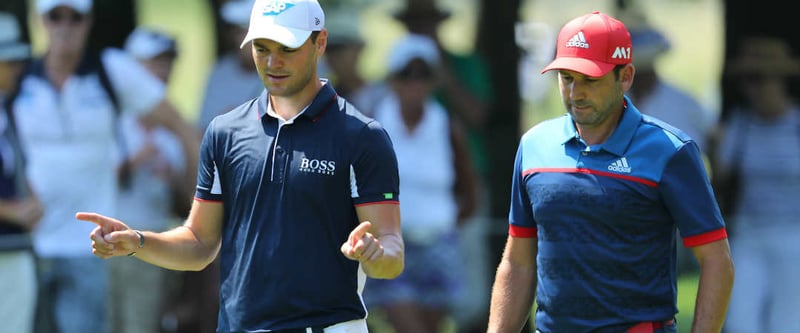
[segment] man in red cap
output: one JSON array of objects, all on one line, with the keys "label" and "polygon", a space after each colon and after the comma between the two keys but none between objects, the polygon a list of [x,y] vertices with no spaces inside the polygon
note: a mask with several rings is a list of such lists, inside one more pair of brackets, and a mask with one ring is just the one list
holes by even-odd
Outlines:
[{"label": "man in red cap", "polygon": [[701,272],[692,332],[720,332],[726,314],[734,273],[725,227],[696,143],[681,131],[657,119],[642,114],[625,95],[632,85],[635,73],[630,35],[623,23],[600,12],[594,12],[569,21],[558,34],[556,58],[542,72],[557,70],[561,97],[568,113],[535,126],[522,136],[515,161],[507,243],[493,288],[488,332],[519,332],[529,315],[534,298],[537,306],[535,317],[537,332],[630,332],[676,332],[674,317],[677,312],[676,251],[675,229],[679,230],[684,246],[691,248],[699,263]]}]

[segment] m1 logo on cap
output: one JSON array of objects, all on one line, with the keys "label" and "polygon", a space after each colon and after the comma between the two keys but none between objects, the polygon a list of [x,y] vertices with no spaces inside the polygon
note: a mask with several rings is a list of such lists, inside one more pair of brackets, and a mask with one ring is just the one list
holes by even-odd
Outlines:
[{"label": "m1 logo on cap", "polygon": [[287,3],[283,1],[274,1],[266,4],[261,15],[266,16],[278,15],[285,11],[294,6],[295,5],[291,3]]},{"label": "m1 logo on cap", "polygon": [[623,47],[617,46],[611,58],[614,59],[624,59],[628,60],[631,59],[631,48],[629,47]]}]

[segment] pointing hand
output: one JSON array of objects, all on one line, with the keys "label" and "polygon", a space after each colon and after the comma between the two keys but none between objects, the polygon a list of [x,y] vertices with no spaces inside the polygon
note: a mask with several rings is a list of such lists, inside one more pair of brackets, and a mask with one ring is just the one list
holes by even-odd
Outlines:
[{"label": "pointing hand", "polygon": [[116,256],[123,256],[131,254],[138,248],[139,242],[139,236],[129,227],[121,221],[95,213],[78,212],[75,216],[77,219],[94,223],[98,226],[89,235],[92,242],[92,253],[97,256],[104,259]]},{"label": "pointing hand", "polygon": [[341,247],[341,252],[349,259],[361,262],[364,262],[377,259],[383,256],[384,250],[380,242],[372,233],[368,232],[372,225],[370,221],[364,221],[357,226],[350,234],[346,242]]}]

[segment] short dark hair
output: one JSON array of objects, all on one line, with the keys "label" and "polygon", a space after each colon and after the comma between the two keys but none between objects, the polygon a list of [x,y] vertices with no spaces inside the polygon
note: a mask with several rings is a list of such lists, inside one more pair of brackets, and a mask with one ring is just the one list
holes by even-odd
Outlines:
[{"label": "short dark hair", "polygon": [[312,32],[309,38],[311,39],[312,44],[316,43],[316,41],[320,33],[320,31],[312,31]]},{"label": "short dark hair", "polygon": [[615,74],[615,79],[618,80],[620,76],[620,71],[628,64],[618,64],[613,68],[614,76]]}]

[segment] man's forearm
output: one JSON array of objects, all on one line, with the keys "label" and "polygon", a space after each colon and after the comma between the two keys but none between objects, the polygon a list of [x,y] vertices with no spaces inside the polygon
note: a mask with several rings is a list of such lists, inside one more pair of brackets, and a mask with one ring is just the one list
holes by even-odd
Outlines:
[{"label": "man's forearm", "polygon": [[718,258],[706,258],[701,265],[701,272],[694,314],[694,322],[692,326],[692,332],[698,333],[703,332],[721,332],[724,323],[729,303],[734,277],[733,264],[729,257],[721,256]]},{"label": "man's forearm", "polygon": [[167,269],[185,271],[200,271],[213,261],[219,250],[219,244],[204,244],[194,233],[189,227],[184,226],[180,226],[170,230],[159,233],[144,231],[142,232],[145,238],[143,247],[136,250],[136,257],[144,261]]},{"label": "man's forearm", "polygon": [[529,316],[535,296],[535,267],[533,270],[520,267],[516,267],[509,262],[504,260],[498,268],[496,278],[492,289],[489,320],[489,323],[487,332],[491,333],[520,332]]}]

